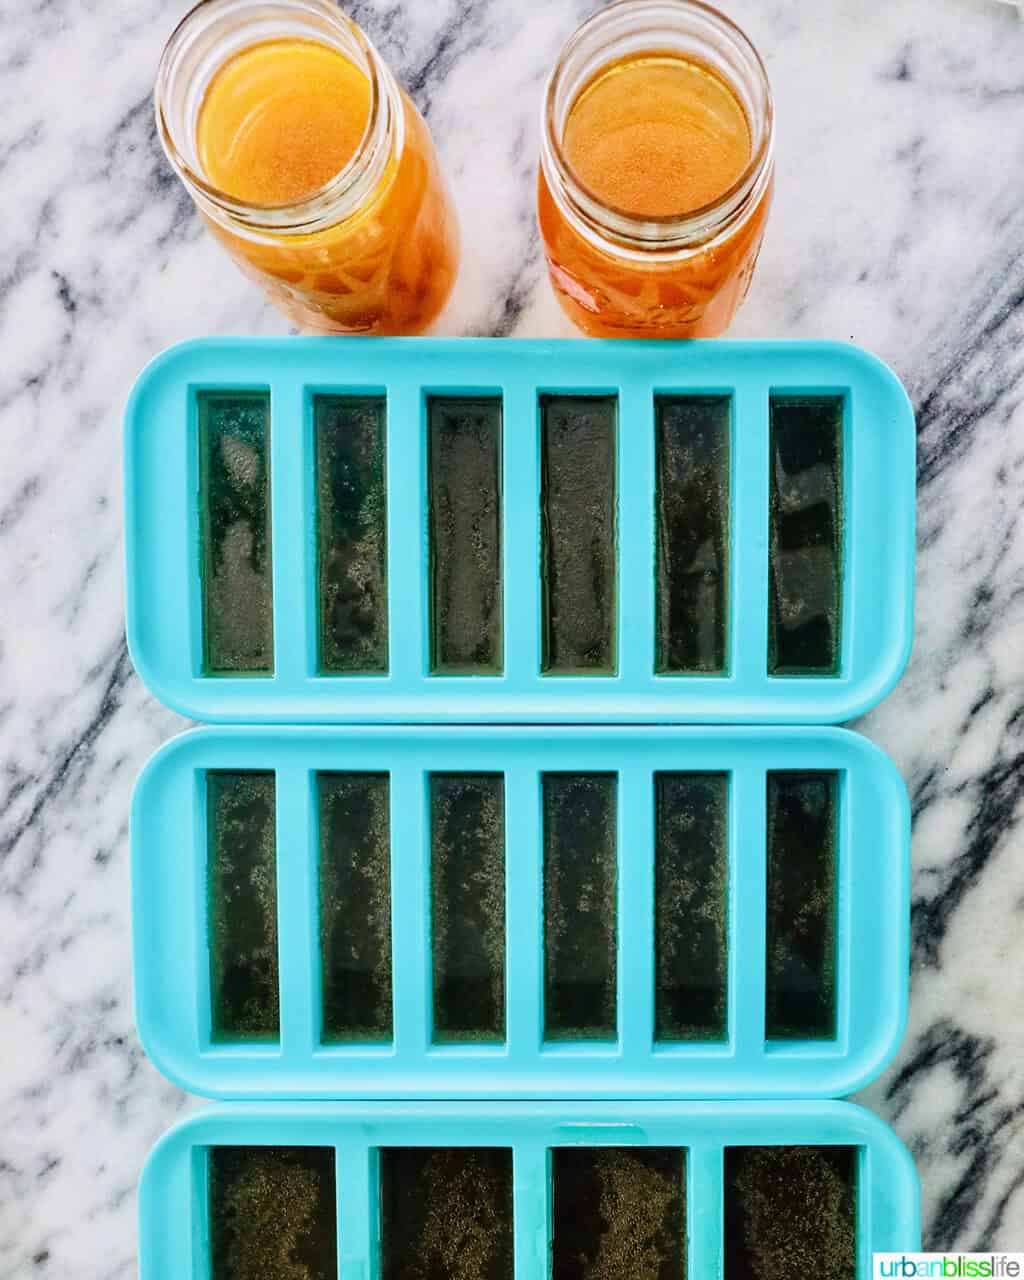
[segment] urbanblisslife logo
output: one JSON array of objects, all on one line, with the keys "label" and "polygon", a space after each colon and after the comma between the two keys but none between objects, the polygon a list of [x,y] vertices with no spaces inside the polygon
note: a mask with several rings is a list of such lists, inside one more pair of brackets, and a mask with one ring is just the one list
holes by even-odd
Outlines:
[{"label": "urbanblisslife logo", "polygon": [[874,1258],[873,1280],[984,1280],[1015,1277],[1024,1278],[1024,1253],[875,1253]]}]

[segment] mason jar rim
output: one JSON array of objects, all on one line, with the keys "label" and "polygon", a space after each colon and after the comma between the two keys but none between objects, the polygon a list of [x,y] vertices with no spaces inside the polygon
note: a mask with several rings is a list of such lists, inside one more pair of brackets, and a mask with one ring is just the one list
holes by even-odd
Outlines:
[{"label": "mason jar rim", "polygon": [[[370,40],[358,25],[329,0],[199,0],[177,25],[163,49],[157,75],[154,102],[159,137],[167,158],[202,210],[221,222],[226,219],[249,229],[284,234],[307,234],[351,214],[369,198],[383,177],[392,150],[402,151],[403,117],[397,83]],[[186,153],[170,116],[176,78],[184,74],[187,82],[196,73],[186,65],[202,38],[217,40],[216,25],[225,27],[220,36],[229,44],[205,79],[204,89],[230,56],[276,38],[314,39],[348,56],[356,52],[370,84],[370,105],[366,125],[356,149],[342,168],[319,188],[298,200],[267,204],[239,199],[210,182]],[[286,30],[288,24],[304,17],[319,20],[320,30]]]},{"label": "mason jar rim", "polygon": [[[758,204],[769,183],[773,164],[775,123],[774,102],[765,66],[753,43],[736,23],[704,0],[614,0],[581,24],[565,43],[547,82],[542,103],[541,168],[554,201],[576,230],[589,239],[608,242],[614,252],[645,259],[655,254],[676,258],[708,247]],[[693,22],[704,27],[704,35],[720,38],[742,60],[755,88],[757,117],[753,118],[743,95],[739,98],[752,133],[752,154],[741,175],[729,188],[707,204],[678,215],[640,217],[603,199],[576,174],[562,147],[562,130],[570,108],[589,81],[618,56],[673,52],[673,46],[657,39],[657,33],[689,34],[702,46],[701,33],[686,26]],[[720,60],[708,65],[737,93],[737,70],[723,67]],[[607,36],[607,43],[588,49],[588,42]]]}]

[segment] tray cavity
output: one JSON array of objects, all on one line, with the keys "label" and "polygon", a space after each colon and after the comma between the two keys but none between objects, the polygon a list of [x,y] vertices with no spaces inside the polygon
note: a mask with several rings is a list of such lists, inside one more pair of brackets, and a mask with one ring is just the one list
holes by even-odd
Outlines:
[{"label": "tray cavity", "polygon": [[209,939],[213,1039],[227,1042],[239,1039],[277,1039],[279,1031],[278,918],[276,882],[275,813],[275,781],[273,772],[211,772],[206,776],[207,816],[210,847],[208,866]]},{"label": "tray cavity", "polygon": [[543,541],[543,672],[551,674],[614,674],[616,670],[617,598],[616,469],[617,403],[614,397],[543,395],[540,400],[541,426],[541,517]]},{"label": "tray cavity", "polygon": [[208,1209],[210,1233],[209,1280],[337,1280],[335,1150],[329,1147],[253,1147],[215,1146],[208,1150]]},{"label": "tray cavity", "polygon": [[314,414],[317,520],[318,610],[318,670],[323,674],[386,674],[389,665],[388,642],[386,438],[386,398],[379,395],[357,396],[318,396],[314,399]]},{"label": "tray cavity", "polygon": [[655,774],[655,1028],[658,1041],[725,1040],[727,1036],[728,956],[729,774],[665,773]]},{"label": "tray cavity", "polygon": [[545,1033],[547,1039],[615,1039],[617,1033],[616,892],[617,879],[616,776],[612,774],[548,774],[543,775],[545,985],[544,989]]},{"label": "tray cavity", "polygon": [[837,902],[836,849],[840,780],[838,774],[826,770],[795,773],[769,772],[767,779],[768,860],[766,958],[767,986],[767,1035],[770,1040],[803,1039],[831,1039],[835,1033],[835,959]]},{"label": "tray cavity", "polygon": [[782,1280],[805,1272],[831,1280],[848,1280],[858,1274],[857,1239],[857,1171],[861,1153],[854,1147],[779,1146],[775,1147],[734,1147],[725,1150],[725,1280]]},{"label": "tray cavity", "polygon": [[843,397],[773,396],[771,400],[770,590],[769,671],[771,675],[824,676],[837,675],[841,666],[843,554],[843,430],[845,403]]},{"label": "tray cavity", "polygon": [[665,674],[723,674],[728,670],[732,399],[726,396],[661,396],[656,397],[656,671]]},{"label": "tray cavity", "polygon": [[500,399],[431,396],[428,401],[428,450],[431,606],[431,671],[436,674],[501,674],[503,667],[501,452],[502,407]]},{"label": "tray cavity", "polygon": [[391,1040],[393,1004],[391,907],[390,779],[387,773],[321,773],[316,776],[319,829],[319,883],[322,1013],[322,1038],[324,1042]]},{"label": "tray cavity", "polygon": [[504,777],[500,774],[436,774],[430,774],[432,959],[433,963],[433,1034],[437,1041],[503,1041],[505,1037],[505,844]]},{"label": "tray cavity", "polygon": [[513,1280],[513,1174],[511,1149],[452,1147],[448,1148],[387,1148],[381,1151],[381,1199],[382,1205],[381,1280]]},{"label": "tray cavity", "polygon": [[562,1280],[607,1280],[628,1276],[633,1280],[686,1280],[685,1152],[677,1149],[610,1147],[572,1147],[552,1150],[552,1276]]},{"label": "tray cavity", "polygon": [[255,392],[201,393],[198,397],[200,472],[200,509],[203,515],[202,554],[204,669],[207,674],[269,675],[274,668],[269,469],[270,395]]}]

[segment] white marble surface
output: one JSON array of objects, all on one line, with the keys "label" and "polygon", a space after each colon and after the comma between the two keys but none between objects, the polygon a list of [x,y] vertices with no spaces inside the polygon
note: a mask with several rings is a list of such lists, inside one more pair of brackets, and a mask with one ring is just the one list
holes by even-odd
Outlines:
[{"label": "white marble surface", "polygon": [[[914,798],[914,955],[910,1028],[897,1064],[864,1096],[911,1144],[923,1175],[926,1240],[934,1247],[1024,1248],[1024,652],[1024,355],[1024,22],[996,0],[727,0],[765,54],[778,96],[778,197],[761,266],[735,335],[853,338],[888,359],[905,379],[920,413],[919,635],[911,670],[897,693],[863,725],[901,764]],[[0,1276],[81,1278],[129,1276],[135,1267],[134,1184],[150,1142],[192,1103],[148,1066],[132,1032],[126,827],[131,782],[146,753],[183,724],[146,695],[126,659],[122,621],[120,412],[133,376],[161,346],[198,333],[283,333],[285,326],[204,234],[155,143],[149,92],[161,43],[184,5],[146,0],[6,0],[0,18],[0,754]],[[444,332],[530,335],[567,333],[542,276],[533,213],[538,91],[559,44],[592,4],[561,0],[364,0],[352,7],[426,111],[463,210],[466,260]]]}]

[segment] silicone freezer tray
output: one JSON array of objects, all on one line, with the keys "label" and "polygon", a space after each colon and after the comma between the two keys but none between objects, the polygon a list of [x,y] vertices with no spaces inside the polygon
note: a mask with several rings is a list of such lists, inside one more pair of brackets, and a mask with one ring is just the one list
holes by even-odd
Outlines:
[{"label": "silicone freezer tray", "polygon": [[384,727],[209,729],[186,733],[159,750],[138,781],[132,811],[134,947],[138,1031],[149,1054],[165,1074],[190,1091],[224,1098],[614,1098],[838,1096],[859,1088],[886,1063],[902,1036],[908,981],[909,810],[905,789],[894,767],[874,745],[845,729],[799,728]]},{"label": "silicone freezer tray", "polygon": [[913,414],[900,384],[878,360],[852,347],[823,343],[699,343],[402,339],[210,339],[170,349],[143,373],[130,400],[126,426],[128,637],[134,663],[154,694],[181,712],[209,722],[841,722],[866,710],[890,689],[906,664],[912,633],[915,441]]},{"label": "silicone freezer tray", "polygon": [[144,1170],[140,1188],[141,1280],[296,1275],[299,1258],[308,1280],[394,1280],[399,1277],[487,1276],[491,1280],[548,1280],[548,1276],[721,1277],[725,1280],[766,1280],[787,1273],[794,1257],[814,1262],[814,1275],[869,1278],[872,1253],[919,1249],[919,1183],[909,1154],[886,1126],[859,1107],[839,1102],[474,1104],[421,1103],[216,1106],[186,1120],[157,1144]]}]

